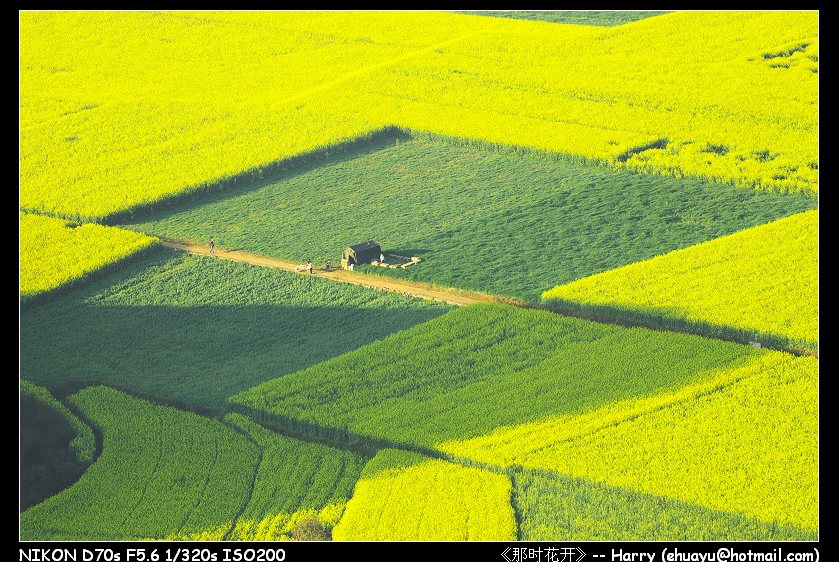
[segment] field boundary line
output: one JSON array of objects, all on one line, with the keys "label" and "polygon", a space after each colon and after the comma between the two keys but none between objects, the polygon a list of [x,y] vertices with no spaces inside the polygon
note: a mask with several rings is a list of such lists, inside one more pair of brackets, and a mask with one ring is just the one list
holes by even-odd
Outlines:
[{"label": "field boundary line", "polygon": [[[406,280],[384,277],[339,269],[326,270],[314,269],[311,275],[297,269],[302,263],[267,256],[241,250],[228,250],[215,246],[215,258],[260,266],[276,268],[309,276],[362,286],[378,290],[401,292],[407,296],[442,302],[456,306],[465,306],[481,303],[498,303],[525,308],[547,311],[558,315],[629,328],[640,328],[663,332],[679,333],[745,345],[749,343],[737,339],[648,322],[644,322],[618,316],[607,316],[582,311],[556,309],[549,304],[535,303],[509,297]],[[159,237],[161,246],[193,254],[210,256],[209,245]],[[788,347],[763,346],[764,349],[785,352],[795,356],[808,356],[819,357],[818,351]]]},{"label": "field boundary line", "polygon": [[486,30],[478,30],[449,37],[437,43],[415,49],[409,50],[404,53],[386,60],[373,63],[341,75],[331,80],[317,84],[306,90],[271,103],[274,107],[297,103],[331,89],[341,84],[363,75],[373,73],[384,68],[397,65],[412,58],[432,53],[441,48],[475,35],[486,33]]},{"label": "field boundary line", "polygon": [[241,509],[236,513],[230,526],[224,534],[221,541],[229,541],[232,534],[235,532],[240,520],[250,505],[253,499],[258,476],[264,460],[265,448],[252,437],[248,435],[243,431],[230,424],[223,422],[227,426],[246,438],[257,447],[258,453],[258,460],[255,466],[252,478],[250,480],[250,485],[247,497],[243,503]]},{"label": "field boundary line", "polygon": [[184,528],[188,523],[192,516],[200,507],[205,497],[210,482],[213,476],[213,468],[217,465],[219,458],[219,445],[217,441],[213,441],[213,460],[211,465],[207,467],[207,474],[201,486],[196,502],[185,513],[177,530],[172,534],[176,536],[182,536]]},{"label": "field boundary line", "polygon": [[[463,306],[484,302],[497,302],[521,306],[526,305],[523,301],[471,291],[441,287],[426,284],[335,269],[328,271],[321,269],[314,269],[312,274],[299,272],[303,275],[363,286],[374,289],[408,293],[412,296],[429,300],[442,301],[455,306]],[[221,259],[296,272],[301,263],[266,256],[239,250],[226,250],[216,246],[215,257]],[[206,245],[161,238],[161,246],[198,255],[210,256],[209,249]]]}]

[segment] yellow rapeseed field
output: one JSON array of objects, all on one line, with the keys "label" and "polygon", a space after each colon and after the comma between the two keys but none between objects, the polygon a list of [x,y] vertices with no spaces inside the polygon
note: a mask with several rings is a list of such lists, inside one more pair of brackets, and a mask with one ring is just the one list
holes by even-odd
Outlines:
[{"label": "yellow rapeseed field", "polygon": [[21,13],[21,208],[95,220],[205,186],[286,158],[353,139],[389,125],[472,139],[565,152],[649,172],[715,178],[742,186],[817,191],[818,14],[814,12],[672,13],[609,29],[444,13],[143,13]]},{"label": "yellow rapeseed field", "polygon": [[[341,540],[515,540],[517,535],[515,516],[510,502],[511,484],[508,477],[479,469],[461,466],[438,459],[433,460],[418,454],[386,449],[378,453],[365,470],[363,474],[347,506],[343,517],[333,531],[333,539]],[[382,462],[390,463],[395,465],[378,471],[367,470]],[[394,459],[405,460],[401,466]]]},{"label": "yellow rapeseed field", "polygon": [[[518,144],[598,158],[641,171],[713,178],[746,186],[817,190],[818,17],[816,13],[766,12],[671,13],[626,25],[584,33],[542,26],[519,30],[506,29],[472,34],[419,60],[406,60],[385,69],[388,79],[370,75],[363,89],[396,99],[400,104],[399,123],[408,127],[511,144]],[[789,56],[790,44],[805,46]],[[796,56],[796,63],[788,68],[780,65]]]},{"label": "yellow rapeseed field", "polygon": [[54,289],[68,282],[76,280],[95,270],[125,258],[156,243],[158,239],[129,231],[95,224],[69,225],[63,220],[30,214],[20,213],[20,295],[23,300]]},{"label": "yellow rapeseed field", "polygon": [[740,367],[720,372],[705,382],[675,391],[612,404],[580,415],[558,417],[540,422],[499,429],[489,435],[466,441],[446,443],[438,447],[445,451],[502,466],[518,465],[583,478],[612,486],[675,499],[722,511],[742,514],[762,521],[788,523],[806,530],[816,530],[818,523],[818,359],[797,358],[781,352],[766,352]]},{"label": "yellow rapeseed field", "polygon": [[542,298],[561,307],[602,309],[606,307],[616,312],[700,325],[709,324],[712,330],[731,328],[755,339],[814,349],[818,344],[818,211],[813,210],[723,237],[556,287],[544,293]]},{"label": "yellow rapeseed field", "polygon": [[[359,137],[392,122],[387,107],[375,112],[373,102],[346,87],[347,80],[457,35],[463,15],[426,13],[401,14],[349,13],[112,13],[53,12],[21,14],[21,207],[69,216],[98,219],[176,194],[188,192],[275,161]],[[493,26],[499,20],[486,18]]]}]

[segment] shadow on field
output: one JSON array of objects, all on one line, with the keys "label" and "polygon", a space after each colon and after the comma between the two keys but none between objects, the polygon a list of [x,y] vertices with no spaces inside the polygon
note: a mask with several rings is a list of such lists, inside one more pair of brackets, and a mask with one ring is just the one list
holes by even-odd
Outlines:
[{"label": "shadow on field", "polygon": [[264,381],[305,368],[445,313],[450,308],[425,301],[273,269],[184,254],[159,247],[148,255],[122,264],[121,269],[66,292],[60,298],[39,302],[20,310],[20,367],[30,381],[47,387],[63,397],[86,385],[102,383],[151,399],[204,413],[220,412],[229,396]]},{"label": "shadow on field", "polygon": [[254,172],[246,172],[196,191],[174,196],[134,210],[110,216],[106,224],[125,224],[157,221],[210,204],[257,190],[274,183],[299,176],[319,168],[360,158],[409,140],[411,135],[391,126],[355,140],[279,161],[265,166],[262,170]]},{"label": "shadow on field", "polygon": [[62,414],[30,396],[21,396],[20,413],[20,512],[64,489],[77,480],[87,467],[79,462],[70,446],[70,441],[76,437],[76,431]]},{"label": "shadow on field", "polygon": [[746,515],[721,511],[700,505],[560,474],[552,471],[516,467],[510,471],[513,483],[513,500],[522,540],[695,540],[783,540],[787,541],[818,540],[817,533],[790,524],[764,522]]},{"label": "shadow on field", "polygon": [[23,313],[21,320],[21,367],[33,382],[55,389],[61,394],[78,389],[76,382],[98,382],[123,388],[147,396],[213,408],[223,407],[226,398],[242,390],[276,377],[308,367],[439,315],[446,309],[390,307],[357,309],[351,306],[194,306],[104,306],[72,300],[69,305],[59,301]]}]

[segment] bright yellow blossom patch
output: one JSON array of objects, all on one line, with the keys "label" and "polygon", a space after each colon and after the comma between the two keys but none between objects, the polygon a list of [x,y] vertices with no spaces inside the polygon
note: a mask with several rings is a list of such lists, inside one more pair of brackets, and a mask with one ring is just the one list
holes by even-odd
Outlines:
[{"label": "bright yellow blossom patch", "polygon": [[658,319],[714,332],[736,331],[746,337],[769,343],[814,348],[818,346],[818,211],[808,211],[770,223],[576,281],[545,292],[542,297],[559,308],[605,310],[614,315]]},{"label": "bright yellow blossom patch", "polygon": [[[342,518],[333,531],[333,539],[341,540],[516,540],[515,515],[510,503],[511,485],[509,477],[479,469],[461,466],[437,459],[433,460],[414,453],[392,450],[384,450],[366,467]],[[377,471],[370,469],[377,465],[389,463],[395,459],[405,461]]]},{"label": "bright yellow blossom patch", "polygon": [[69,216],[99,219],[216,183],[290,157],[363,136],[388,125],[498,143],[565,152],[647,172],[712,178],[739,185],[795,191],[818,189],[818,14],[814,12],[692,12],[667,14],[609,29],[442,13],[117,13],[22,13],[21,18],[21,207]]},{"label": "bright yellow blossom patch", "polygon": [[130,231],[93,224],[70,226],[63,220],[35,215],[20,213],[20,293],[23,300],[54,289],[64,284],[78,279],[102,267],[116,262],[157,243],[157,239]]},{"label": "bright yellow blossom patch", "polygon": [[818,359],[798,358],[779,352],[769,352],[751,360],[746,366],[720,371],[715,379],[672,392],[612,404],[580,415],[558,417],[535,423],[499,429],[483,437],[440,445],[443,451],[503,466],[518,465],[578,477],[629,490],[666,497],[721,511],[749,516],[765,522],[787,523],[812,532],[818,525]]}]

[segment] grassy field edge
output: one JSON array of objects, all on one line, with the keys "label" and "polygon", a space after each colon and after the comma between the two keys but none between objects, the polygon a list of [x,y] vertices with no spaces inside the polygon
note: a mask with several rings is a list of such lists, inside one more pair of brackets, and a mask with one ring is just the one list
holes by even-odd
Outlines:
[{"label": "grassy field edge", "polygon": [[557,297],[542,300],[542,307],[553,312],[603,323],[642,327],[655,330],[685,333],[748,345],[756,345],[787,352],[796,355],[818,355],[818,343],[807,340],[789,338],[769,332],[756,331],[704,321],[683,319],[665,316],[653,310],[648,312],[628,309],[617,305],[587,304]]}]

